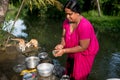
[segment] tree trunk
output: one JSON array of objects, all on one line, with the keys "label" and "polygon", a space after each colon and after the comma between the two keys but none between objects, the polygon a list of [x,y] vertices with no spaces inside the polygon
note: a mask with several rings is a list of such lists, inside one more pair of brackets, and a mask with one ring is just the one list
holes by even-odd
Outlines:
[{"label": "tree trunk", "polygon": [[99,0],[96,0],[97,3],[98,13],[99,18],[101,16],[101,12],[100,7]]},{"label": "tree trunk", "polygon": [[0,0],[0,25],[4,20],[8,9],[9,1],[10,0]]}]

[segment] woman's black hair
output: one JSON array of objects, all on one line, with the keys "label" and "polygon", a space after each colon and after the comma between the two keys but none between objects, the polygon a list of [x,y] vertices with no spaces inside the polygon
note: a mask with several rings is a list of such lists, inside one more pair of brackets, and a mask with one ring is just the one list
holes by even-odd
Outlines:
[{"label": "woman's black hair", "polygon": [[81,14],[79,13],[81,13],[80,4],[76,1],[78,0],[68,0],[65,5],[64,7],[64,11],[66,7],[67,8],[73,11],[74,12]]}]

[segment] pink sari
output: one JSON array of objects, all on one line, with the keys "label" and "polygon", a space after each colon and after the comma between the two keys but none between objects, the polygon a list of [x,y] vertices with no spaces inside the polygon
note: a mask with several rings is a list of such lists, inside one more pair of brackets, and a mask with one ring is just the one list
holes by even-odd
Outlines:
[{"label": "pink sari", "polygon": [[99,46],[98,41],[95,34],[93,27],[88,20],[83,17],[78,26],[72,33],[70,33],[70,29],[69,22],[68,20],[65,20],[63,24],[63,28],[66,30],[65,37],[64,36],[66,44],[65,47],[68,48],[73,47],[78,45],[80,40],[89,39],[90,39],[90,43],[87,49],[88,50],[86,50],[82,52],[72,53],[66,54],[68,55],[67,57],[66,74],[70,76],[71,80],[87,80],[89,74],[92,68],[92,67],[94,60],[95,57],[99,49]]}]

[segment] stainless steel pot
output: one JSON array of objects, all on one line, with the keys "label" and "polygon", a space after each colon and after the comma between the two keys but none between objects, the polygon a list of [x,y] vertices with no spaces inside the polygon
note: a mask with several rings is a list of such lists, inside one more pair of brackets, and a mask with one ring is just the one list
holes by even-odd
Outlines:
[{"label": "stainless steel pot", "polygon": [[38,56],[40,59],[44,59],[48,57],[48,53],[46,52],[42,52],[38,54]]},{"label": "stainless steel pot", "polygon": [[50,63],[42,63],[37,66],[37,70],[40,76],[45,77],[46,77],[50,76],[53,72],[54,65]]},{"label": "stainless steel pot", "polygon": [[27,68],[31,68],[29,69],[33,68],[37,68],[36,67],[39,63],[40,60],[39,57],[33,56],[29,56],[31,57],[27,57],[25,60]]}]

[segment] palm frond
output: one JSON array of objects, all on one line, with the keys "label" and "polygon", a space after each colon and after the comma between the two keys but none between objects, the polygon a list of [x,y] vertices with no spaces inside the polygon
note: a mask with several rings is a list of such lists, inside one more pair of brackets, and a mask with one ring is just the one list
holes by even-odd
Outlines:
[{"label": "palm frond", "polygon": [[62,11],[63,7],[63,3],[62,5],[59,1],[56,0],[55,3],[56,8],[61,11]]},{"label": "palm frond", "polygon": [[57,6],[55,7],[59,10],[62,10],[62,6],[64,6],[57,0],[26,0],[25,3],[28,7],[29,5],[30,10],[32,10],[34,5],[35,6],[38,8],[43,7],[47,7],[48,5]]}]

